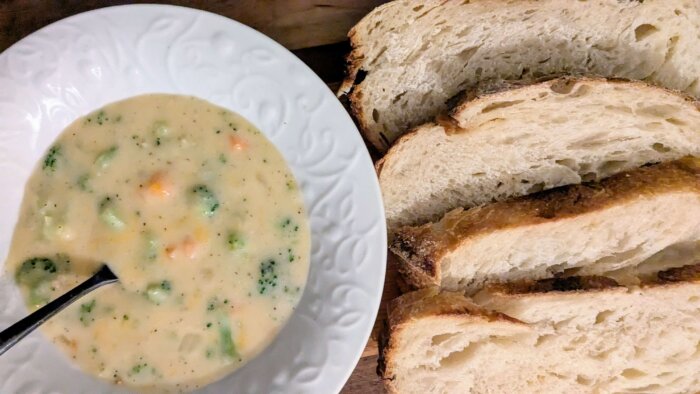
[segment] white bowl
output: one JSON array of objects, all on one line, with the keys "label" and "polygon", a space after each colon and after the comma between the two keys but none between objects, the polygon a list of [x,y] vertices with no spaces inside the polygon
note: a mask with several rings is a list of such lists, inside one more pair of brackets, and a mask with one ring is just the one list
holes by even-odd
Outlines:
[{"label": "white bowl", "polygon": [[[339,391],[355,366],[368,339],[378,308],[385,274],[386,232],[380,193],[372,163],[356,127],[332,93],[316,75],[288,51],[260,33],[227,18],[205,12],[173,6],[133,5],[100,9],[61,20],[29,36],[0,54],[0,190],[4,191],[0,203],[0,251],[3,262],[7,254],[25,183],[37,161],[56,136],[73,120],[108,103],[139,94],[156,92],[194,95],[230,109],[246,117],[274,143],[287,160],[302,189],[312,229],[312,256],[308,283],[296,312],[271,346],[244,367],[220,381],[199,391],[203,393],[328,393]],[[37,331],[0,358],[0,393],[100,393],[125,391],[82,373]],[[0,277],[0,330],[27,313],[18,291],[7,273]]]}]

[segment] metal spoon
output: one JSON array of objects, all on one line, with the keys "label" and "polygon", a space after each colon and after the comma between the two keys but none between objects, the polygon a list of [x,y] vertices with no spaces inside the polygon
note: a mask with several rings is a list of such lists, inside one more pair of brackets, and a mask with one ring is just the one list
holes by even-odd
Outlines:
[{"label": "metal spoon", "polygon": [[0,332],[0,356],[44,322],[86,294],[104,285],[119,281],[117,276],[109,269],[107,265],[103,265],[94,275],[71,290],[45,305],[6,329]]}]

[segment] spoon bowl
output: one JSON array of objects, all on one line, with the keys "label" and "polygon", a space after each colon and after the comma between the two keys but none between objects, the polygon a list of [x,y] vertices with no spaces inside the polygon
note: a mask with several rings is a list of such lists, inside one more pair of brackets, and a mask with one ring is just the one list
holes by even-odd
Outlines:
[{"label": "spoon bowl", "polygon": [[38,309],[11,326],[0,332],[0,356],[8,350],[18,342],[50,318],[80,298],[94,290],[104,285],[117,282],[119,278],[111,271],[109,267],[105,264],[91,277],[59,297]]}]

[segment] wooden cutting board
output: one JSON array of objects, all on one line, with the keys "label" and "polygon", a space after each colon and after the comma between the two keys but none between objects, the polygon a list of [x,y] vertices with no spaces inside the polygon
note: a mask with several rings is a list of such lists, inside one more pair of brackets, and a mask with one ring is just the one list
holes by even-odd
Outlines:
[{"label": "wooden cutting board", "polygon": [[[312,69],[335,91],[343,77],[345,56],[349,50],[346,35],[350,28],[374,7],[384,2],[380,0],[224,0],[216,1],[194,0],[174,0],[167,3],[201,9],[229,17],[254,28],[274,39],[292,51]],[[0,52],[27,35],[53,22],[78,13],[106,6],[137,3],[166,3],[157,0],[137,1],[111,0],[65,0],[61,1],[39,0],[5,0],[0,3]],[[375,329],[354,372],[341,392],[345,394],[371,394],[384,392],[381,381],[376,374],[377,354],[376,330],[385,317],[385,302],[397,296],[396,273],[393,263],[389,262],[383,299]]]}]

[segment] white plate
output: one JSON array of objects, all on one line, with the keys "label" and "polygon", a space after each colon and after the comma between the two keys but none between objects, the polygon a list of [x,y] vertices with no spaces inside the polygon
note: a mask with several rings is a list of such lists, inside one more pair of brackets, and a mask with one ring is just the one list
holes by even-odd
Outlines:
[{"label": "white plate", "polygon": [[[222,16],[180,7],[147,5],[135,5],[101,9],[62,20],[30,35],[0,55],[0,235],[0,259],[5,260],[25,182],[37,160],[54,138],[73,120],[105,104],[142,93],[155,92],[195,95],[243,115],[265,133],[283,154],[300,183],[312,228],[312,252],[310,278],[298,309],[275,342],[256,359],[223,380],[200,391],[206,393],[330,393],[339,391],[357,362],[369,336],[378,309],[385,271],[386,237],[381,198],[371,160],[356,129],[346,112],[323,82],[287,50],[256,31]],[[0,358],[0,393],[94,393],[117,392],[116,388],[82,373],[39,333],[34,333]],[[0,329],[27,313],[16,289],[5,273],[0,281]]]}]

